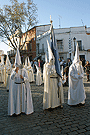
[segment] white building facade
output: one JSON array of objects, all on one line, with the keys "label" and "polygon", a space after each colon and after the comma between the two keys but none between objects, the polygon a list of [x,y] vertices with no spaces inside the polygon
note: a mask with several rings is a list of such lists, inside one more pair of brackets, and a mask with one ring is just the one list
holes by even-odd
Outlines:
[{"label": "white building facade", "polygon": [[[73,60],[75,51],[75,47],[78,42],[79,47],[80,59],[83,58],[87,61],[87,59],[90,63],[90,28],[88,28],[85,26],[79,26],[81,27],[76,27],[64,28],[54,29],[55,37],[58,49],[60,59],[62,56],[63,58],[66,62],[67,58],[71,58],[71,60]],[[48,49],[47,41],[48,41],[50,45],[50,30],[47,31],[41,34],[36,36],[36,55],[38,56],[40,54],[42,58],[40,59],[45,60],[45,53],[47,53]]]}]

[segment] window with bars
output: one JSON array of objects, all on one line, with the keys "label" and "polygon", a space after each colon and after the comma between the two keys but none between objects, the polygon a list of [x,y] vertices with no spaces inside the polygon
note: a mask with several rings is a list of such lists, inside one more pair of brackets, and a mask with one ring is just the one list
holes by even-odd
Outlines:
[{"label": "window with bars", "polygon": [[42,54],[44,51],[44,44],[42,44]]},{"label": "window with bars", "polygon": [[78,41],[77,41],[79,49],[79,51],[82,51],[82,41],[80,40]]},{"label": "window with bars", "polygon": [[39,43],[37,43],[37,54],[39,54]]},{"label": "window with bars", "polygon": [[57,47],[59,51],[63,51],[63,40],[57,40]]}]

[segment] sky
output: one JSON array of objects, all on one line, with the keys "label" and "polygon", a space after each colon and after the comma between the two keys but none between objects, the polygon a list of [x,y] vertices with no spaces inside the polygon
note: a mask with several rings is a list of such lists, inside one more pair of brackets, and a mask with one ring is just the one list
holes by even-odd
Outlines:
[{"label": "sky", "polygon": [[[50,14],[53,21],[53,24],[54,28],[59,28],[59,27],[63,28],[74,27],[86,25],[88,27],[90,27],[90,0],[33,0],[33,2],[37,5],[38,11],[37,10],[38,18],[37,16],[38,24],[36,25],[40,25],[49,24],[50,22]],[[8,50],[8,46],[4,44],[1,41],[0,44],[0,50],[4,50],[5,55],[6,54]],[[2,8],[4,4],[5,5],[10,4],[10,1],[8,0],[0,0],[0,5]],[[26,2],[28,0],[18,0],[20,2],[24,2],[22,1]]]}]

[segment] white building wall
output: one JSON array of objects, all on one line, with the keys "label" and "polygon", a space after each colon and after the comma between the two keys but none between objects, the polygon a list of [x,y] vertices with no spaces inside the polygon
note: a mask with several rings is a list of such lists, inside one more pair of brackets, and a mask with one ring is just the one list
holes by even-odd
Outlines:
[{"label": "white building wall", "polygon": [[[79,27],[74,27],[66,28],[54,29],[55,36],[56,40],[63,40],[63,46],[64,44],[63,50],[61,53],[58,49],[60,57],[62,57],[66,60],[70,57],[69,54],[69,46],[68,44],[70,35],[71,35],[72,45],[71,59],[73,60],[74,56],[73,57],[74,53],[74,43],[73,38],[76,37],[76,42],[75,42],[77,45],[77,41],[81,40],[82,42],[82,48],[83,50],[79,52],[81,56],[82,55],[85,55],[85,59],[90,61],[90,52],[87,52],[88,49],[90,49],[90,35],[88,35],[87,36],[86,31],[89,31],[90,33],[90,28],[87,29],[83,26]],[[47,38],[50,44],[50,33],[46,32],[42,34],[38,36],[37,35],[36,41],[36,45],[38,42],[41,50],[42,48],[42,44],[44,44],[44,49],[46,53],[47,49]],[[43,57],[44,59],[44,56]]]},{"label": "white building wall", "polygon": [[87,39],[86,43],[87,41],[85,48],[86,49],[90,49],[90,35],[87,35]]},{"label": "white building wall", "polygon": [[[44,44],[44,54],[42,54],[42,60],[45,60],[45,53],[47,53],[48,49],[47,51],[48,47],[47,41],[50,45],[50,31],[46,32],[43,36],[43,34],[39,36],[37,36],[36,41],[36,45],[39,44],[39,50],[42,50],[42,44]],[[36,53],[37,53],[37,49],[36,49]],[[37,46],[35,47],[37,48]],[[37,54],[37,55],[38,55],[39,54]]]},{"label": "white building wall", "polygon": [[85,51],[87,52],[85,52],[86,59],[85,60],[90,62],[90,52]]}]

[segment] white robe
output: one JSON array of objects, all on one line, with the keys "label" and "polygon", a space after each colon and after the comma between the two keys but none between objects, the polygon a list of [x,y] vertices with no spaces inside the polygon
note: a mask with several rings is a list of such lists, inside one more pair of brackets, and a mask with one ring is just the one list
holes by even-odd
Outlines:
[{"label": "white robe", "polygon": [[35,81],[34,78],[33,68],[29,66],[27,67],[28,73],[29,82],[31,82]]},{"label": "white robe", "polygon": [[6,88],[9,89],[10,77],[12,69],[9,65],[7,68],[6,66],[6,72],[7,76],[6,81]]},{"label": "white robe", "polygon": [[[86,97],[83,83],[83,69],[81,64],[79,63],[74,63],[76,64],[72,64],[69,69],[69,84],[68,99],[68,104],[71,105],[76,105],[80,103],[84,103]],[[78,75],[79,72],[80,75]]]},{"label": "white robe", "polygon": [[0,82],[3,83],[4,83],[4,66],[1,62],[0,64]]},{"label": "white robe", "polygon": [[40,68],[37,69],[36,80],[36,85],[40,85],[44,82],[42,80],[42,76],[41,69]]},{"label": "white robe", "polygon": [[52,65],[52,66],[48,63],[46,64],[44,64],[43,78],[44,82],[44,89],[43,104],[43,109],[53,108],[58,107],[61,103],[60,104],[60,99],[61,97],[62,96],[62,102],[64,102],[64,99],[62,95],[64,94],[62,93],[64,92],[61,92],[61,96],[60,97],[60,94],[58,98],[58,78],[55,70],[55,66]]},{"label": "white robe", "polygon": [[[28,79],[27,71],[23,68],[21,72],[20,68],[17,74],[15,71],[15,69],[13,70],[11,75],[10,82],[9,94],[8,107],[8,115],[12,116],[14,113],[18,115],[19,114],[22,112],[28,114],[34,113],[33,112],[33,105],[31,91],[30,85]],[[21,83],[21,81],[22,81],[20,77],[21,73],[24,78],[23,82],[25,83]],[[19,83],[21,84],[18,84]]]}]

